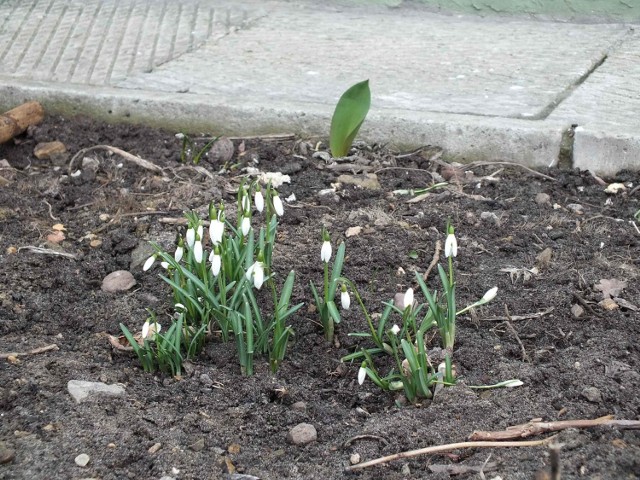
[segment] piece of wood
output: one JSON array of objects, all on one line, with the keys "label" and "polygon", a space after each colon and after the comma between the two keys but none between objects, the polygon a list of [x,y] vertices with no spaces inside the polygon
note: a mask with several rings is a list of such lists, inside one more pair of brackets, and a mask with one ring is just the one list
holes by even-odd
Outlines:
[{"label": "piece of wood", "polygon": [[44,110],[39,102],[33,101],[21,105],[7,112],[0,116],[0,143],[4,143],[19,134],[25,131],[29,126],[39,124],[44,118]]}]

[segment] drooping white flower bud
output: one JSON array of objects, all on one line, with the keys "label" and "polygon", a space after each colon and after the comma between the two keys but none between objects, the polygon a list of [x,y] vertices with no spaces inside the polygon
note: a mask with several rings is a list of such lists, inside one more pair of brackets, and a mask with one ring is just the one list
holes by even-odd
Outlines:
[{"label": "drooping white flower bud", "polygon": [[486,303],[492,300],[496,297],[498,289],[498,287],[496,286],[487,291],[482,298],[482,303]]},{"label": "drooping white flower bud", "polygon": [[445,243],[445,257],[447,258],[452,256],[455,257],[457,256],[457,241],[454,233],[448,233]]},{"label": "drooping white flower bud", "polygon": [[255,192],[254,201],[257,211],[262,212],[264,209],[264,197],[260,189]]},{"label": "drooping white flower bud", "polygon": [[401,330],[399,326],[396,324],[394,324],[390,331],[393,335],[397,335],[399,334]]},{"label": "drooping white flower bud", "polygon": [[253,280],[254,285],[256,289],[260,289],[264,281],[264,267],[262,262],[258,260],[252,264],[248,270],[247,269],[246,276],[247,280]]},{"label": "drooping white flower bud", "polygon": [[176,249],[174,256],[174,258],[176,262],[180,262],[183,257],[184,253],[184,248],[182,244],[182,242],[181,240],[177,248]]},{"label": "drooping white flower bud", "polygon": [[195,242],[196,233],[194,228],[189,228],[186,233],[186,242],[190,249],[191,248],[192,248]]},{"label": "drooping white flower bud", "polygon": [[281,217],[282,216],[283,216],[284,211],[282,202],[277,192],[274,190],[273,196],[272,198],[274,209],[277,215]]},{"label": "drooping white flower bud", "polygon": [[148,320],[142,325],[142,333],[141,335],[143,339],[145,339],[150,336],[154,337],[156,335],[160,332],[161,328],[160,324],[156,322],[151,322]]},{"label": "drooping white flower bud", "polygon": [[204,229],[203,225],[198,225],[197,230],[197,240],[201,240],[203,239]]},{"label": "drooping white flower bud", "polygon": [[193,249],[194,259],[197,263],[201,263],[203,259],[203,248],[201,240],[197,240],[194,244]]},{"label": "drooping white flower bud", "polygon": [[367,374],[366,366],[366,362],[363,362],[361,366],[358,371],[358,381],[359,385],[363,384],[366,378]]},{"label": "drooping white flower bud", "polygon": [[343,284],[341,288],[341,304],[343,309],[348,310],[350,307],[350,297],[346,287],[347,286]]},{"label": "drooping white flower bud", "polygon": [[143,271],[147,271],[152,267],[155,262],[156,258],[156,255],[153,255],[147,259],[143,266]]},{"label": "drooping white flower bud", "polygon": [[219,254],[213,252],[213,256],[211,260],[211,270],[213,277],[217,277],[220,271],[221,267],[221,258]]},{"label": "drooping white flower bud", "polygon": [[243,191],[241,203],[244,214],[250,212],[250,202],[249,197],[246,191]]},{"label": "drooping white flower bud", "polygon": [[224,223],[218,219],[213,219],[210,223],[209,234],[213,245],[217,245],[221,243],[224,231]]},{"label": "drooping white flower bud", "polygon": [[414,301],[414,292],[412,288],[409,288],[406,292],[404,296],[403,303],[403,309],[407,309],[408,307],[412,308]]},{"label": "drooping white flower bud", "polygon": [[243,236],[247,236],[251,228],[250,216],[243,216],[242,222],[241,225],[241,229]]},{"label": "drooping white flower bud", "polygon": [[326,240],[324,240],[322,245],[321,252],[321,260],[326,263],[329,263],[332,253],[332,247],[330,241]]},{"label": "drooping white flower bud", "polygon": [[169,268],[169,263],[165,261],[162,261],[160,264],[162,267],[163,268],[166,270]]}]

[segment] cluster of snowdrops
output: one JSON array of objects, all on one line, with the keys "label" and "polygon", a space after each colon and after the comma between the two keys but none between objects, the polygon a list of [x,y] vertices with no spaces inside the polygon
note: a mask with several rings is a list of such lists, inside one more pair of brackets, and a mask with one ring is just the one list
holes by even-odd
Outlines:
[{"label": "cluster of snowdrops", "polygon": [[[142,334],[134,336],[122,323],[121,328],[146,371],[159,370],[180,376],[184,361],[198,356],[209,340],[234,341],[242,375],[253,375],[255,358],[268,358],[272,373],[276,372],[284,359],[293,330],[289,320],[304,304],[291,305],[291,296],[295,280],[295,271],[290,271],[281,285],[271,265],[277,235],[278,220],[284,213],[283,203],[274,187],[256,182],[239,186],[235,219],[227,218],[224,205],[209,204],[208,222],[202,221],[194,211],[186,214],[188,228],[173,252],[168,252],[154,243],[155,252],[142,267],[147,272],[158,260],[165,272],[160,277],[172,288],[174,312],[167,325],[162,325],[152,310],[142,327]],[[359,363],[358,381],[361,385],[368,377],[384,391],[403,390],[410,402],[431,397],[436,385],[452,385],[456,379],[451,357],[454,345],[456,317],[470,309],[487,303],[496,296],[497,288],[491,288],[480,300],[460,310],[456,310],[453,258],[457,255],[457,243],[453,227],[447,224],[445,247],[447,269],[437,265],[441,292],[431,291],[417,272],[415,281],[427,302],[417,303],[413,289],[408,289],[401,300],[385,302],[381,315],[371,315],[365,306],[355,284],[342,274],[346,245],[341,242],[334,256],[329,233],[323,229],[319,256],[325,272],[321,288],[311,283],[310,288],[327,342],[333,342],[335,325],[341,321],[340,309],[350,309],[353,294],[367,323],[367,331],[349,333],[363,338],[363,346],[341,360]],[[438,329],[445,354],[444,360],[434,367],[425,348],[425,333],[432,328]],[[376,366],[381,356],[391,356],[393,368],[384,374]],[[508,387],[520,385],[519,380],[509,380],[489,387]],[[271,295],[257,295],[257,290],[267,288]],[[204,232],[208,223],[208,241]]]}]

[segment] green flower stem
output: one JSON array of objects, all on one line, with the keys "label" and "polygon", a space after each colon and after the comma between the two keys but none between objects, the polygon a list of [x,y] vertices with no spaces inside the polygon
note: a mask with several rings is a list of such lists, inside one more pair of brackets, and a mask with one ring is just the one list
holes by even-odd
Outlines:
[{"label": "green flower stem", "polygon": [[384,349],[382,339],[380,339],[373,324],[373,322],[359,294],[358,290],[356,286],[352,281],[345,277],[340,277],[338,280],[346,283],[350,287],[354,294],[366,319],[372,335],[374,342],[379,348]]}]

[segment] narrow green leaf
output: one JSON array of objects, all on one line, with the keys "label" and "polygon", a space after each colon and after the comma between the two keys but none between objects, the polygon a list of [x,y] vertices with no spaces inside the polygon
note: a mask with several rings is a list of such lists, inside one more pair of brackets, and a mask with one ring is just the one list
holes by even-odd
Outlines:
[{"label": "narrow green leaf", "polygon": [[340,319],[340,314],[334,302],[330,301],[326,303],[328,310],[329,314],[333,319],[335,323],[340,323],[341,317]]},{"label": "narrow green leaf", "polygon": [[354,85],[345,91],[337,103],[331,122],[330,141],[330,149],[334,157],[342,157],[347,155],[353,141],[366,117],[370,107],[371,99],[369,84],[369,80],[365,80]]},{"label": "narrow green leaf", "polygon": [[333,299],[335,295],[338,284],[338,280],[341,276],[342,269],[344,264],[345,250],[346,248],[344,242],[342,242],[339,247],[337,251],[332,270],[331,275],[331,279],[329,289],[329,299]]}]

